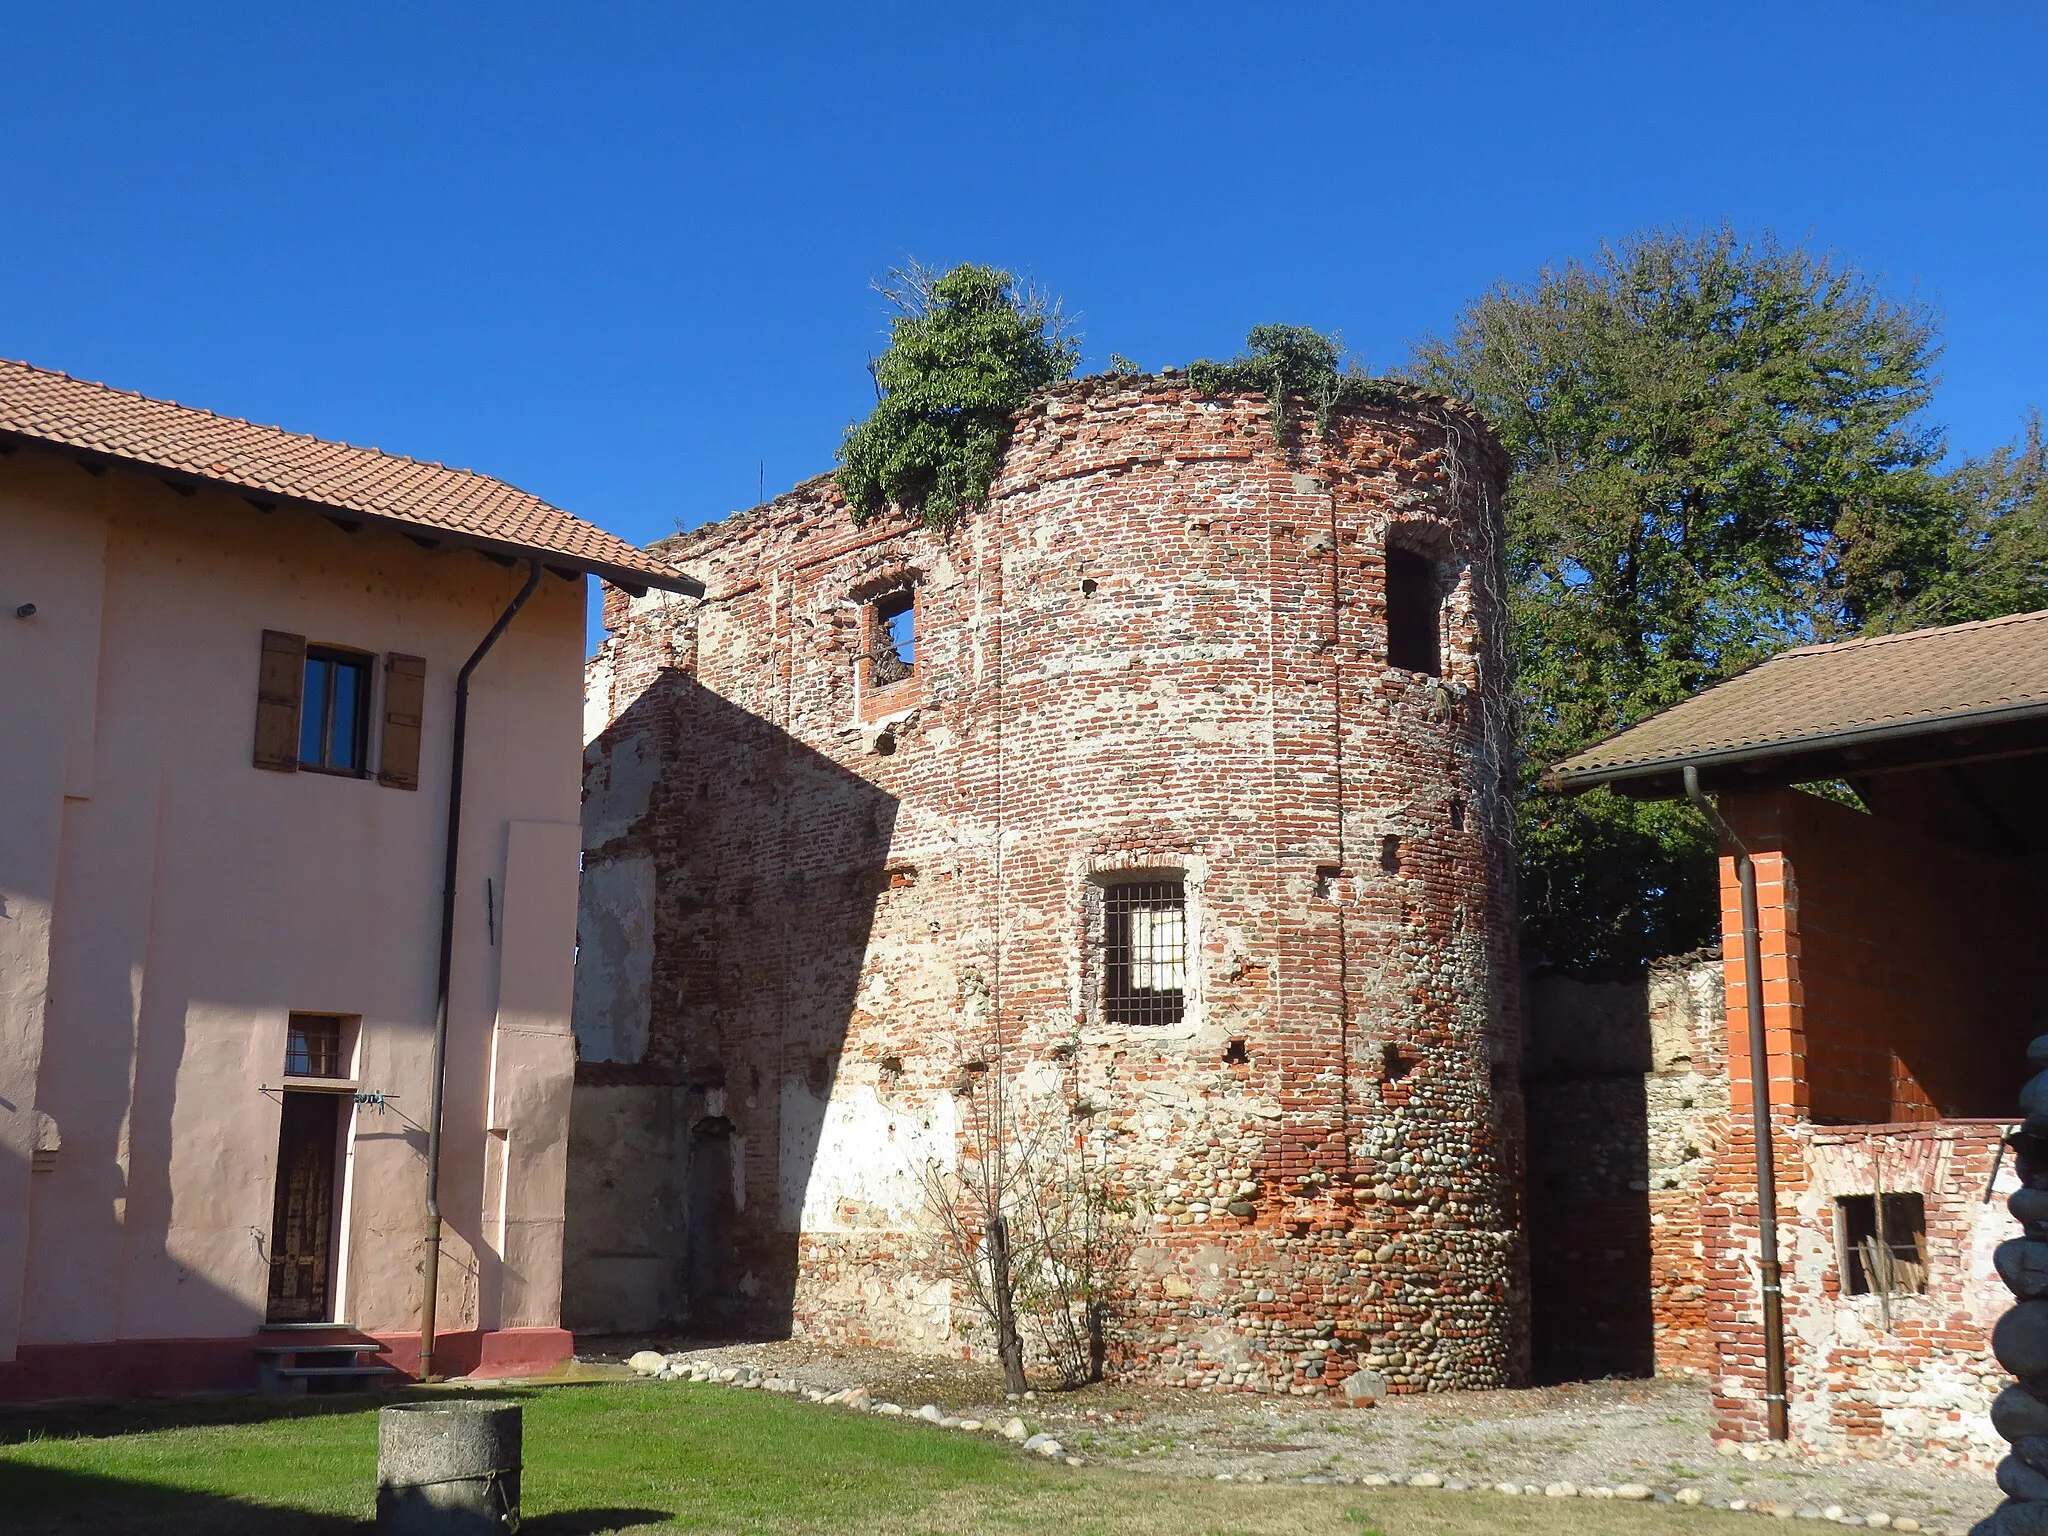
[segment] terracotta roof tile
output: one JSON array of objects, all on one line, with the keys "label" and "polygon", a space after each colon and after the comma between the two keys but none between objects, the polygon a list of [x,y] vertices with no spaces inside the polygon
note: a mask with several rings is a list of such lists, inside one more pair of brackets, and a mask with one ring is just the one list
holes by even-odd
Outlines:
[{"label": "terracotta roof tile", "polygon": [[630,586],[650,585],[694,592],[698,585],[664,561],[524,491],[486,475],[299,434],[88,382],[19,362],[0,359],[0,433],[235,487],[416,527],[500,550],[541,554]]},{"label": "terracotta roof tile", "polygon": [[1899,733],[1971,720],[2016,719],[2048,711],[2048,611],[1785,651],[1554,766],[1548,778],[1562,788],[1585,787],[1719,757],[1776,749],[1789,753],[1843,738]]}]

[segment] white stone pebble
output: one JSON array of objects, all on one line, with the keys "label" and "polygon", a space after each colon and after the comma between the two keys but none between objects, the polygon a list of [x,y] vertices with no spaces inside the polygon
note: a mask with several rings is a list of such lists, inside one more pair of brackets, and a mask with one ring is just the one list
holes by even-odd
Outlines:
[{"label": "white stone pebble", "polygon": [[1652,1490],[1644,1485],[1636,1483],[1627,1483],[1614,1488],[1612,1496],[1617,1499],[1629,1501],[1645,1501],[1651,1498]]},{"label": "white stone pebble", "polygon": [[1697,1506],[1703,1501],[1704,1495],[1702,1490],[1696,1487],[1689,1487],[1678,1490],[1674,1496],[1674,1502],[1688,1506]]},{"label": "white stone pebble", "polygon": [[1407,1480],[1407,1486],[1418,1488],[1440,1488],[1443,1484],[1443,1479],[1437,1474],[1425,1472],[1410,1476]]},{"label": "white stone pebble", "polygon": [[1543,1490],[1546,1496],[1563,1498],[1577,1496],[1578,1490],[1574,1484],[1566,1481],[1559,1481],[1548,1484]]}]

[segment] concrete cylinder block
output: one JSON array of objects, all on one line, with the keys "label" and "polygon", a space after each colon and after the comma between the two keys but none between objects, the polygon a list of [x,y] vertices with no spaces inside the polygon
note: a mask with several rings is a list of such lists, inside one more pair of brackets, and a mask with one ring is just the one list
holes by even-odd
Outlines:
[{"label": "concrete cylinder block", "polygon": [[392,1405],[379,1412],[377,1527],[382,1536],[489,1536],[517,1531],[519,1523],[519,1487],[522,1458],[522,1409],[496,1400],[450,1400]]}]

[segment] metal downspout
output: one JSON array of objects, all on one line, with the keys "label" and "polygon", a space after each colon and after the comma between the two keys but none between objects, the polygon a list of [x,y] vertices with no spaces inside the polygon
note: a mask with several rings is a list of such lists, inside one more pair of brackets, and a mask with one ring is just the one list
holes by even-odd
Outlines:
[{"label": "metal downspout", "polygon": [[428,1220],[423,1267],[418,1379],[423,1382],[433,1380],[438,1274],[443,1226],[439,1200],[440,1166],[459,839],[463,791],[470,678],[540,584],[543,568],[540,558],[531,558],[526,582],[460,670],[456,683],[444,856],[425,1202]]},{"label": "metal downspout", "polygon": [[1769,1069],[1762,983],[1760,924],[1755,869],[1749,850],[1701,790],[1696,766],[1686,765],[1683,770],[1686,798],[1701,812],[1720,839],[1735,849],[1741,896],[1745,986],[1751,1078],[1751,1113],[1758,1188],[1759,1232],[1759,1264],[1763,1311],[1767,1409],[1770,1439],[1783,1442],[1789,1438],[1786,1389],[1782,1278],[1777,1236],[1775,1175],[1768,1078]]}]

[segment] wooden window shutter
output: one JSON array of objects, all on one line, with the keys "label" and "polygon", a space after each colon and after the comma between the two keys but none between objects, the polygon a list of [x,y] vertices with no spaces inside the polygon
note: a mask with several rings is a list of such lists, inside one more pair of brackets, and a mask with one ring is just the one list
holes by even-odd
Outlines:
[{"label": "wooden window shutter", "polygon": [[306,639],[300,635],[267,630],[263,632],[253,762],[257,768],[294,773],[299,767],[301,707],[305,667]]},{"label": "wooden window shutter", "polygon": [[383,723],[379,760],[379,784],[416,791],[419,781],[426,669],[424,658],[393,653],[386,660]]}]

